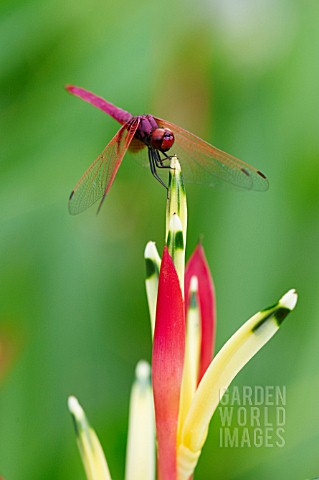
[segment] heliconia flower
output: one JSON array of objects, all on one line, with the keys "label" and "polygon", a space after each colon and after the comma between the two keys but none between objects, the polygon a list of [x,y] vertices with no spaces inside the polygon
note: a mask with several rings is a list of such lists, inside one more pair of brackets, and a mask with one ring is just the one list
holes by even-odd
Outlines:
[{"label": "heliconia flower", "polygon": [[[166,217],[166,242],[161,259],[153,242],[149,242],[145,248],[146,276],[146,288],[153,339],[152,364],[152,386],[150,378],[150,366],[145,362],[140,362],[136,369],[136,377],[131,394],[129,428],[126,465],[126,480],[188,480],[192,478],[206,438],[210,421],[223,395],[234,378],[247,363],[275,334],[290,311],[294,310],[297,300],[296,290],[290,290],[273,306],[259,312],[240,327],[213,359],[216,322],[216,306],[214,285],[202,245],[198,244],[185,267],[185,255],[187,214],[186,197],[180,168],[177,158],[173,156],[170,172]],[[74,397],[69,398],[69,407],[74,419],[80,451],[87,475],[88,480],[109,480],[110,476],[106,461],[97,437],[89,425],[82,409]],[[157,442],[157,476],[155,464],[155,435]]]},{"label": "heliconia flower", "polygon": [[[193,473],[207,435],[209,423],[220,400],[233,379],[244,366],[268,341],[277,332],[286,316],[296,306],[297,298],[296,290],[290,290],[273,306],[258,313],[245,323],[230,339],[211,362],[199,383],[197,388],[189,388],[189,393],[183,394],[181,379],[181,362],[184,369],[189,360],[187,350],[182,353],[185,331],[180,322],[184,303],[180,291],[177,287],[178,277],[171,258],[165,247],[160,271],[153,353],[153,381],[158,449],[158,479],[187,480]],[[190,287],[191,295],[190,310],[196,308],[197,284],[197,277],[193,275]],[[195,357],[194,362],[199,364],[198,337],[195,325],[191,326],[189,334],[195,330],[195,341],[198,345],[193,350]],[[179,420],[178,435],[175,425]],[[180,398],[179,409],[175,406]],[[176,451],[176,464],[173,457]]]},{"label": "heliconia flower", "polygon": [[[158,445],[158,480],[188,480],[193,474],[207,435],[209,423],[223,394],[233,379],[244,366],[276,332],[287,315],[296,305],[297,295],[293,289],[282,297],[276,305],[260,312],[245,323],[233,336],[212,361],[215,332],[215,300],[214,287],[202,246],[198,245],[187,266],[185,278],[185,300],[181,291],[184,287],[184,269],[181,263],[185,250],[184,231],[183,242],[176,241],[177,237],[181,238],[182,224],[176,212],[170,209],[171,217],[167,216],[167,245],[164,249],[159,277],[157,298],[153,297],[153,302],[157,302],[152,366],[157,439]],[[182,181],[174,183],[176,190],[169,190],[169,199],[176,204],[183,198],[185,192]],[[183,307],[186,312],[184,319],[186,325],[183,329],[181,318]],[[175,159],[174,175],[180,175]]]}]

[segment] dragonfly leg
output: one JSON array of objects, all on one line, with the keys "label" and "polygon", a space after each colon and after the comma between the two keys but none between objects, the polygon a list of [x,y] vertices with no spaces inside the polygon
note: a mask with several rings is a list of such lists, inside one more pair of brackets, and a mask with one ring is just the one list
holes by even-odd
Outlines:
[{"label": "dragonfly leg", "polygon": [[[162,162],[167,160],[171,161],[172,159],[175,155],[176,154],[172,155],[167,155],[167,153],[165,152],[161,152],[164,156],[166,158],[161,159]],[[169,168],[171,168],[170,166]]]},{"label": "dragonfly leg", "polygon": [[170,167],[170,165],[164,165],[163,163],[164,161],[169,159],[170,161],[170,156],[169,158],[166,154],[166,158],[163,159],[161,158],[158,150],[154,150],[153,156],[155,161],[156,167],[160,168],[164,168],[169,169]]},{"label": "dragonfly leg", "polygon": [[151,172],[152,174],[160,184],[164,186],[168,193],[168,188],[166,185],[158,175],[156,170],[157,164],[156,158],[153,155],[153,149],[152,151],[149,147],[148,152],[148,154]]}]

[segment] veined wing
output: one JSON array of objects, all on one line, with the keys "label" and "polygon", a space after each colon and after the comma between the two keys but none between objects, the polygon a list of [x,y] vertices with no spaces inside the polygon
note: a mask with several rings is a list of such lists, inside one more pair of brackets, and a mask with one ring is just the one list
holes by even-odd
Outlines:
[{"label": "veined wing", "polygon": [[73,215],[78,214],[90,207],[94,203],[101,198],[98,209],[98,213],[107,193],[111,187],[124,155],[130,144],[139,125],[139,118],[135,118],[134,120],[124,125],[117,133],[81,178],[70,195],[69,204],[69,212]]},{"label": "veined wing", "polygon": [[173,132],[175,137],[175,142],[169,153],[171,155],[176,153],[181,163],[183,175],[187,181],[195,183],[203,183],[213,187],[225,182],[242,189],[250,189],[258,191],[265,191],[270,187],[267,179],[264,174],[255,168],[211,145],[195,135],[174,124],[164,120],[154,117],[160,127],[170,128]]}]

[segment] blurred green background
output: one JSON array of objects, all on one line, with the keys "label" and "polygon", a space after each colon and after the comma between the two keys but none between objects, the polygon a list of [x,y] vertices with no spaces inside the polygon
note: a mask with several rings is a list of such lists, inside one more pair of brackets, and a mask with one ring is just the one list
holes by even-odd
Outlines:
[{"label": "blurred green background", "polygon": [[201,233],[216,285],[218,308],[217,350],[250,315],[274,303],[289,287],[298,289],[300,302],[277,336],[262,350],[235,380],[235,385],[285,385],[287,389],[285,448],[219,448],[219,415],[215,414],[195,477],[201,479],[304,479],[319,475],[319,351],[318,250],[319,240],[319,123],[318,94],[319,76],[318,41],[319,8],[317,0],[264,0],[144,1],[38,0],[22,1],[2,0],[0,7],[1,157],[0,194],[1,211],[0,334],[4,354],[0,387],[0,473],[8,480],[85,478],[66,404],[68,395],[75,394],[84,407],[104,446],[113,478],[123,478],[129,394],[136,362],[141,358],[150,359],[150,332],[144,285],[143,251],[147,240],[156,240],[160,251],[164,242],[165,190],[144,170],[125,160],[99,217],[94,207],[76,218],[67,213],[67,200],[72,187],[118,129],[118,125],[100,111],[67,94],[63,88],[67,82],[83,86],[135,114],[152,113],[179,124],[267,173],[271,185],[267,193],[220,191],[187,185],[189,211],[188,256]]}]

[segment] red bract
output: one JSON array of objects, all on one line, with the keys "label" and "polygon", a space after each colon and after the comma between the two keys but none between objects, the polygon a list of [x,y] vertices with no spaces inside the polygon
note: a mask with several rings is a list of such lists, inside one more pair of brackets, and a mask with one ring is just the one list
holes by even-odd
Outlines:
[{"label": "red bract", "polygon": [[154,337],[152,363],[152,369],[158,450],[158,480],[177,479],[176,462],[177,456],[176,452],[177,432],[180,396],[185,350],[185,323],[183,298],[176,269],[166,247],[165,246],[160,271],[156,315],[156,321]]},{"label": "red bract", "polygon": [[192,276],[196,276],[198,280],[198,295],[200,307],[201,319],[201,345],[200,362],[198,384],[210,364],[213,356],[215,337],[216,307],[214,286],[202,245],[199,243],[189,260],[186,267],[185,278],[185,302],[188,301],[189,295],[190,283]]}]

